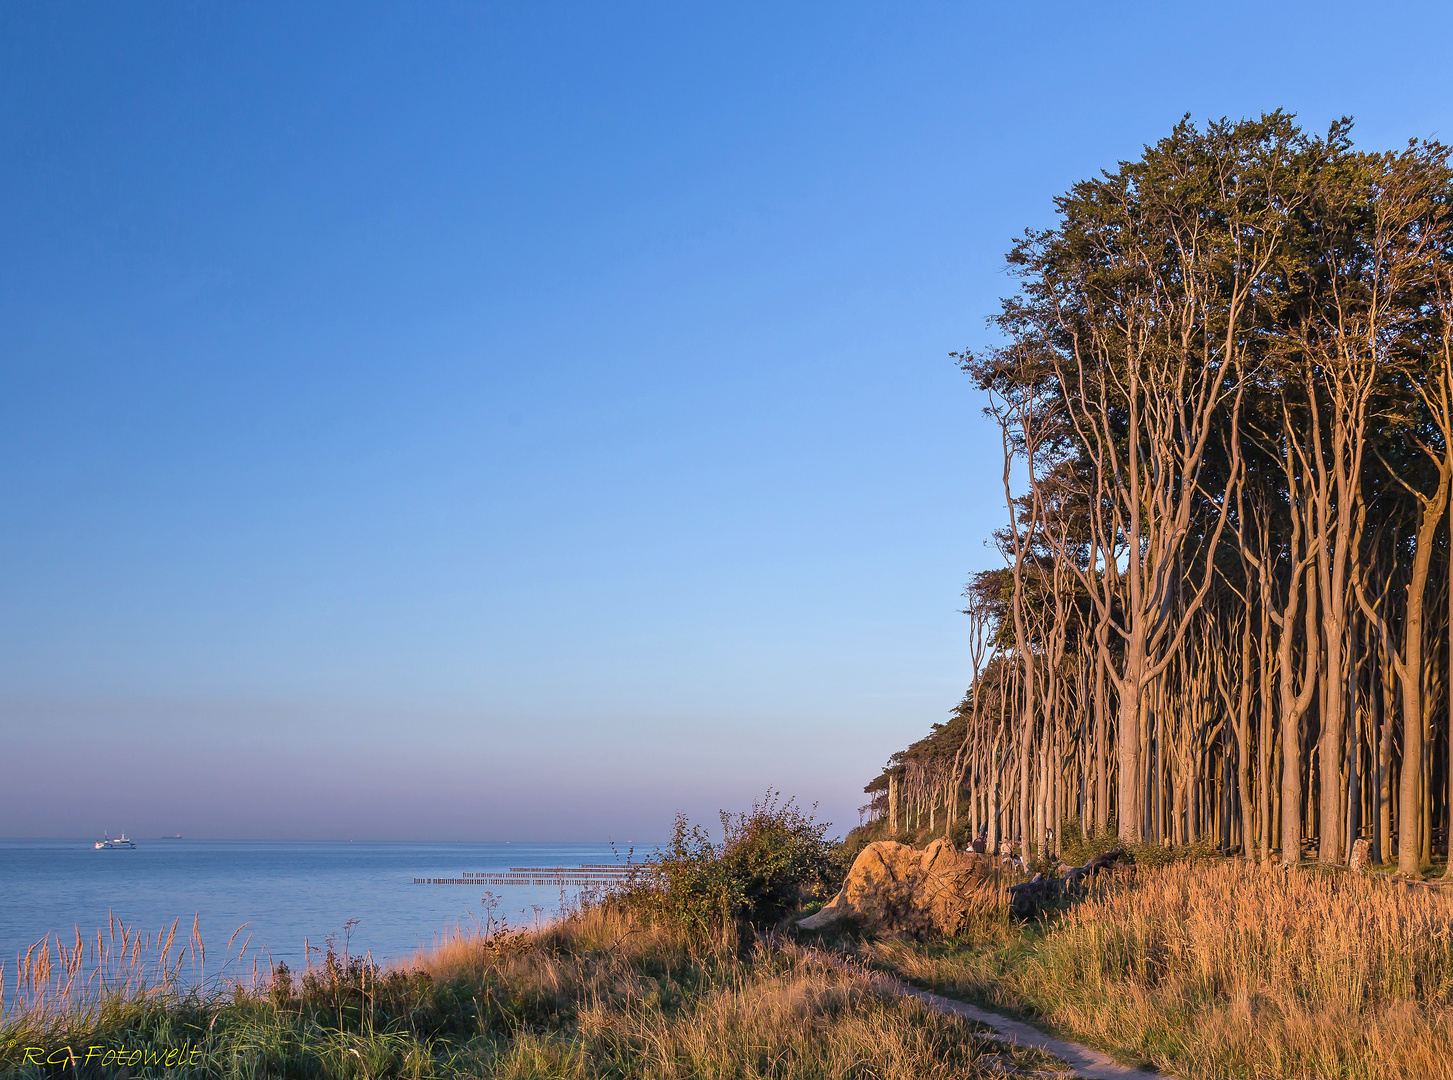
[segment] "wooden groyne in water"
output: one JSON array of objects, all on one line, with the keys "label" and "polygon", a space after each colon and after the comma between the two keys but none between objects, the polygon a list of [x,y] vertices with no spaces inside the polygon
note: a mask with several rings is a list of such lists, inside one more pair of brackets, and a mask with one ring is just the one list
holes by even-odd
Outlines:
[{"label": "wooden groyne in water", "polygon": [[654,874],[654,868],[648,863],[628,863],[624,864],[584,864],[568,867],[511,867],[504,871],[464,872],[458,877],[413,878],[412,884],[447,885],[516,885],[605,886],[623,882],[634,876]]}]

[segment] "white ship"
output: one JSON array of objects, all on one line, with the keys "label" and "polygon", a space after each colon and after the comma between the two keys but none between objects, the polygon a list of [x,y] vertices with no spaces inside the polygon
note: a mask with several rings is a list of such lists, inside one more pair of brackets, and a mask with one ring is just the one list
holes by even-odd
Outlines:
[{"label": "white ship", "polygon": [[103,834],[103,840],[94,843],[94,849],[99,850],[124,849],[133,849],[137,847],[133,841],[126,837],[124,832],[117,838],[109,838],[109,834]]}]

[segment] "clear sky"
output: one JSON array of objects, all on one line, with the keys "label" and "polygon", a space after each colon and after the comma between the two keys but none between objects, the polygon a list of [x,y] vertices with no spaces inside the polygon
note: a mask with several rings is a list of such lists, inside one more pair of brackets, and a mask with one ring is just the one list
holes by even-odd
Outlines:
[{"label": "clear sky", "polygon": [[1011,237],[1051,220],[1053,196],[1165,134],[1185,111],[1201,119],[1289,108],[1315,129],[1351,113],[1359,146],[1379,149],[1450,131],[1450,8],[1440,4],[495,4],[11,3],[0,14],[0,836],[87,836],[105,829],[206,837],[656,840],[679,809],[699,820],[779,786],[846,827],[885,757],[944,718],[968,680],[958,594],[968,574],[997,560],[983,541],[1003,519],[998,442],[948,351],[986,342]]}]

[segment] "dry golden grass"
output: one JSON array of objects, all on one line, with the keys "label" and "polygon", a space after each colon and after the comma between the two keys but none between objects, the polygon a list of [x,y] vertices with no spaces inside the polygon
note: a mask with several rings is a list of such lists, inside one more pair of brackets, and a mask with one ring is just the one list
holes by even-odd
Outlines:
[{"label": "dry golden grass", "polygon": [[[979,1039],[960,1020],[931,1013],[913,1001],[879,995],[862,980],[806,956],[765,955],[718,980],[681,1010],[665,1008],[655,989],[619,982],[582,1001],[572,1038],[564,1040],[544,1035],[517,1039],[491,1075],[506,1077],[546,1074],[581,1078],[617,1074],[665,1078],[867,1077],[897,1080],[926,1077],[973,1078],[999,1074],[985,1067],[983,1055],[999,1048]],[[1044,1068],[1047,1062],[1030,1053],[1018,1053],[1017,1061],[1030,1071]]]},{"label": "dry golden grass", "polygon": [[29,1025],[70,1024],[124,1001],[147,999],[179,993],[183,987],[202,986],[221,977],[235,985],[245,970],[249,986],[255,988],[268,966],[259,967],[260,957],[247,951],[251,940],[244,927],[233,934],[221,956],[214,955],[212,977],[207,970],[207,952],[197,919],[179,935],[180,919],[152,934],[126,925],[112,914],[106,929],[84,937],[77,928],[72,941],[52,934],[33,945],[11,965],[0,959],[0,1018],[24,1018]]},{"label": "dry golden grass", "polygon": [[[25,1061],[24,1048],[97,1045],[149,1051],[180,1044],[198,1049],[189,1075],[247,1078],[301,1077],[358,1080],[392,1077],[606,1078],[786,1080],[833,1077],[891,1080],[926,1077],[977,1080],[1019,1069],[1031,1074],[1055,1066],[1050,1059],[979,1038],[973,1026],[877,989],[861,974],[792,944],[764,938],[747,954],[647,922],[620,906],[595,905],[531,933],[457,933],[392,972],[317,967],[301,987],[219,985],[195,994],[176,984],[97,986],[83,1008],[67,1009],[58,994],[12,1006],[0,1027],[0,1076],[40,1077],[50,1072]],[[30,973],[57,981],[32,955]]]},{"label": "dry golden grass", "polygon": [[1032,1011],[1071,1036],[1187,1077],[1284,1077],[1453,1078],[1453,895],[1344,874],[1266,871],[1244,864],[1193,865],[1181,863],[1113,880],[1039,932],[991,931],[944,949],[887,942],[865,947],[873,960],[913,980],[994,1006]]},{"label": "dry golden grass", "polygon": [[616,1075],[662,1078],[870,1077],[883,1079],[1000,1077],[1019,1068],[1030,1074],[1058,1067],[1049,1057],[978,1038],[974,1027],[873,987],[866,978],[812,951],[772,939],[760,941],[745,960],[720,943],[703,945],[678,931],[644,921],[629,911],[601,904],[536,933],[501,939],[459,934],[414,957],[413,966],[437,979],[479,981],[510,994],[532,993],[574,1007],[569,1030],[521,1031],[489,1068],[490,1077],[592,1077]]}]

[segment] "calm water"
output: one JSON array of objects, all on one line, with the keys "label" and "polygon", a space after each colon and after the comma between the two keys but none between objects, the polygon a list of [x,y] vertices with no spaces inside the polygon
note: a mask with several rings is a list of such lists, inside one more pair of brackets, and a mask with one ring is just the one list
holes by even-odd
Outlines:
[{"label": "calm water", "polygon": [[297,970],[301,966],[305,936],[316,947],[354,918],[351,952],[371,951],[378,960],[402,959],[458,924],[484,917],[486,888],[498,899],[494,916],[528,924],[557,912],[562,901],[559,887],[413,885],[414,877],[458,876],[465,871],[502,870],[510,866],[547,866],[615,862],[608,844],[450,843],[333,843],[160,840],[136,839],[138,849],[94,851],[91,840],[0,840],[0,959],[9,978],[16,954],[49,933],[59,932],[74,941],[75,926],[91,938],[112,912],[126,923],[151,932],[179,917],[187,929],[197,914],[208,951],[208,972],[235,929],[249,923],[237,942],[252,933],[251,953],[265,949]]}]

